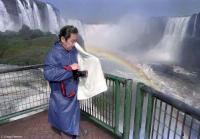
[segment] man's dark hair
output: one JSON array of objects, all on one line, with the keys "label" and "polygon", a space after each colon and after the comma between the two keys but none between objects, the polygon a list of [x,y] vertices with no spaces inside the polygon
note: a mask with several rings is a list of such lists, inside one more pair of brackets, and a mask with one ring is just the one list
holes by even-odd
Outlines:
[{"label": "man's dark hair", "polygon": [[67,41],[68,37],[69,39],[71,34],[72,33],[78,34],[78,29],[75,27],[71,25],[67,25],[63,27],[62,27],[59,34],[59,41],[61,41],[61,37],[63,36]]}]

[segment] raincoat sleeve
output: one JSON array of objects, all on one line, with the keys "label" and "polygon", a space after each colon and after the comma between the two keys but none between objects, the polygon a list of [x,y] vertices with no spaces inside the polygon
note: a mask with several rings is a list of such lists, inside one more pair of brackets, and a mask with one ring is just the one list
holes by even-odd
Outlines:
[{"label": "raincoat sleeve", "polygon": [[60,81],[68,79],[73,77],[72,71],[70,70],[70,66],[68,71],[67,69],[66,71],[65,67],[63,67],[59,66],[59,65],[58,61],[62,59],[60,59],[51,54],[50,54],[45,58],[44,67],[44,76],[46,80],[51,81]]}]

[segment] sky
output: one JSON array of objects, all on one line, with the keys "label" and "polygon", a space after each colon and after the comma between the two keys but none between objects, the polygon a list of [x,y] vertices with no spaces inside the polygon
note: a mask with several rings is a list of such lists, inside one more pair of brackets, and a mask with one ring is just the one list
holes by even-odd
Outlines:
[{"label": "sky", "polygon": [[131,14],[143,16],[186,16],[191,15],[195,13],[199,13],[200,11],[200,1],[198,0],[40,0],[42,1],[50,3],[60,10],[62,16],[66,19],[77,19],[83,21],[81,22],[90,23],[100,23],[115,22],[119,20],[122,16],[129,14]]}]

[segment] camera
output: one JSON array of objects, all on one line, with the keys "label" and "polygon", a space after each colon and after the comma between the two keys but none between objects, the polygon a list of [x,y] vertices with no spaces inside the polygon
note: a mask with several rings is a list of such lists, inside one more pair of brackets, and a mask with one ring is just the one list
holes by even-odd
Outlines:
[{"label": "camera", "polygon": [[76,81],[79,77],[87,77],[88,73],[89,72],[85,70],[83,71],[73,70],[73,76]]}]

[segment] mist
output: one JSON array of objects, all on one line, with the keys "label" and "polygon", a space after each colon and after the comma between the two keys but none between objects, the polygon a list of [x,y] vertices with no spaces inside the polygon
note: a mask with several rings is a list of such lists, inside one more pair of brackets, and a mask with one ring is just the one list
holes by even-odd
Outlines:
[{"label": "mist", "polygon": [[133,15],[127,15],[123,17],[116,23],[111,24],[92,24],[94,25],[89,24],[85,25],[84,31],[85,41],[87,45],[102,48],[110,51],[114,51],[117,53],[130,58],[130,59],[134,59],[143,62],[158,61],[158,56],[154,55],[156,57],[148,56],[144,56],[149,52],[158,44],[161,39],[165,29],[166,19],[167,18],[152,18]]},{"label": "mist", "polygon": [[[148,17],[132,15],[129,14],[122,17],[119,21],[115,23],[103,24],[80,24],[81,22],[79,21],[68,23],[76,25],[81,31],[82,36],[84,36],[85,43],[89,46],[98,47],[112,52],[116,52],[123,56],[129,57],[129,59],[133,59],[141,63],[156,63],[154,62],[165,64],[178,64],[180,60],[183,44],[185,37],[187,37],[188,27],[191,18],[190,16],[180,17]],[[77,25],[73,23],[78,23]]]}]

